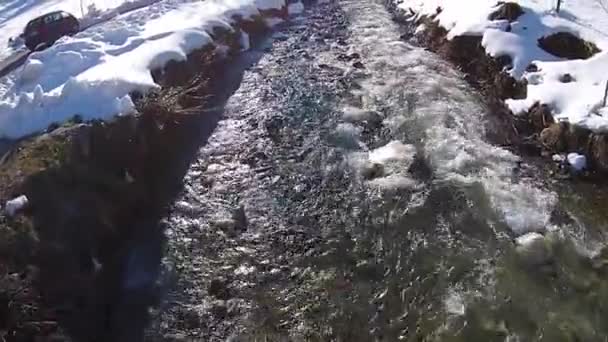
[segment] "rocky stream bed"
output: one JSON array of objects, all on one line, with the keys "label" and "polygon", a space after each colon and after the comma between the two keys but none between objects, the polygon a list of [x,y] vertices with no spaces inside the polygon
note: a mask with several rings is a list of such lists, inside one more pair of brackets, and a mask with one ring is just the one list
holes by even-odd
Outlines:
[{"label": "rocky stream bed", "polygon": [[140,115],[106,123],[73,124],[25,142],[4,159],[0,174],[3,200],[25,192],[31,203],[22,216],[0,220],[3,235],[0,304],[0,331],[6,341],[58,340],[101,341],[604,341],[607,334],[608,276],[606,193],[600,177],[563,180],[548,176],[554,169],[510,131],[513,123],[493,100],[453,65],[411,40],[411,28],[396,21],[390,7],[380,0],[339,0],[308,5],[304,13],[269,31],[258,21],[240,23],[240,28],[255,37],[251,50],[240,53],[240,32],[216,32],[225,47],[207,47],[191,55],[187,63],[173,63],[155,76],[164,88],[139,100]]}]

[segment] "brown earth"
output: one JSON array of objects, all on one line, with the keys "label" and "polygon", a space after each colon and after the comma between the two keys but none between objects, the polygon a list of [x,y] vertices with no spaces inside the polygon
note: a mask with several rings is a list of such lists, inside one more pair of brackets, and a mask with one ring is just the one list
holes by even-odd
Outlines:
[{"label": "brown earth", "polygon": [[[233,56],[239,53],[241,29],[254,37],[267,31],[261,17],[252,20],[237,19],[236,30],[213,30],[215,41],[229,47],[227,56],[212,44],[191,53],[185,62],[171,62],[162,69],[153,71],[154,80],[163,87],[154,93],[136,96],[138,115],[117,118],[110,122],[92,122],[84,124],[67,124],[49,133],[23,141],[3,157],[0,166],[0,202],[24,193],[29,199],[29,205],[22,214],[13,219],[0,216],[0,341],[66,341],[69,335],[74,341],[141,341],[149,307],[156,301],[155,286],[163,251],[163,227],[159,222],[171,201],[181,189],[182,178],[198,148],[212,131],[216,121],[208,109],[221,104],[222,98],[218,94],[222,78]],[[280,11],[267,11],[264,16],[285,18],[287,13],[284,9]],[[144,274],[132,282],[126,275],[134,271]]]}]

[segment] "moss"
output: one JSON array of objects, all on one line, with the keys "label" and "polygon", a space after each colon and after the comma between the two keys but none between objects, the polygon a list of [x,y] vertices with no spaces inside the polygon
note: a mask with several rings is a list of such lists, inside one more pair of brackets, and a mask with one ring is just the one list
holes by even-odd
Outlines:
[{"label": "moss", "polygon": [[9,152],[3,159],[0,166],[0,200],[5,200],[14,195],[16,191],[20,191],[19,186],[27,177],[49,168],[61,165],[67,156],[66,150],[69,143],[69,136],[61,134],[57,135],[46,134],[42,136],[24,141],[20,143]]}]

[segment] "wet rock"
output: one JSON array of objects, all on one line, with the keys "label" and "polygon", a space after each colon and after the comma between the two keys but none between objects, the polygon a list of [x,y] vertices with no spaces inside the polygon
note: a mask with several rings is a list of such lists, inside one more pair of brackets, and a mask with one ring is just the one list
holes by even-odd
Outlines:
[{"label": "wet rock", "polygon": [[238,231],[242,232],[247,230],[248,225],[248,221],[246,215],[244,206],[240,206],[235,210],[234,211],[232,215],[232,219],[235,223],[235,229]]},{"label": "wet rock", "polygon": [[565,74],[564,74],[559,77],[559,81],[563,83],[570,83],[575,81],[572,75],[568,73],[567,73]]},{"label": "wet rock", "polygon": [[591,42],[586,41],[568,32],[559,32],[548,36],[540,38],[538,42],[539,47],[549,53],[555,56],[572,60],[577,59],[587,59],[602,51],[596,45]]},{"label": "wet rock", "polygon": [[359,61],[358,61],[354,63],[353,62],[353,67],[357,69],[365,69],[365,67],[363,63]]},{"label": "wet rock", "polygon": [[551,223],[562,226],[563,225],[570,225],[575,223],[574,219],[572,217],[568,212],[561,208],[557,207],[551,212],[550,221]]},{"label": "wet rock", "polygon": [[227,312],[228,316],[234,316],[238,315],[241,311],[241,301],[243,300],[236,299],[233,299],[226,301]]},{"label": "wet rock", "polygon": [[512,2],[507,2],[500,5],[499,9],[494,12],[490,14],[489,19],[492,20],[506,20],[510,22],[513,22],[525,13],[519,4]]},{"label": "wet rock", "polygon": [[529,73],[538,72],[540,70],[538,66],[536,64],[532,63],[526,67],[526,72],[531,72]]},{"label": "wet rock", "polygon": [[384,171],[385,173],[384,167],[382,164],[376,163],[368,163],[362,168],[361,173],[362,177],[367,180],[370,180],[384,176]]},{"label": "wet rock", "polygon": [[526,98],[527,94],[527,84],[525,80],[519,81],[507,74],[500,71],[494,78],[494,90],[499,97],[505,99],[503,98],[521,99]]},{"label": "wet rock", "polygon": [[180,320],[186,328],[191,329],[195,329],[201,326],[202,322],[202,317],[199,311],[195,308],[181,308],[178,313]]},{"label": "wet rock", "polygon": [[545,265],[551,262],[553,258],[553,249],[549,241],[541,234],[532,232],[533,233],[528,233],[521,236],[516,239],[516,251],[523,262],[530,266],[538,266]]},{"label": "wet rock", "polygon": [[544,147],[552,151],[561,152],[565,151],[567,147],[567,143],[565,138],[567,129],[563,123],[554,123],[549,126],[542,131],[540,135],[540,140]]},{"label": "wet rock", "polygon": [[418,179],[424,181],[428,181],[432,179],[433,172],[428,162],[424,157],[422,153],[417,153],[415,156],[413,161],[408,170],[408,172]]},{"label": "wet rock", "polygon": [[211,308],[211,314],[217,319],[222,320],[226,318],[228,313],[228,309],[225,302],[223,301],[216,301]]},{"label": "wet rock", "polygon": [[219,299],[226,300],[231,299],[231,293],[228,282],[222,279],[213,279],[209,285],[207,290],[209,295],[213,296]]},{"label": "wet rock", "polygon": [[360,59],[360,55],[357,53],[353,53],[349,55],[345,54],[342,54],[338,55],[337,59],[340,61],[349,62],[351,61]]},{"label": "wet rock", "polygon": [[236,236],[237,234],[237,223],[232,219],[219,219],[212,221],[211,224],[213,227],[222,231],[229,236]]}]

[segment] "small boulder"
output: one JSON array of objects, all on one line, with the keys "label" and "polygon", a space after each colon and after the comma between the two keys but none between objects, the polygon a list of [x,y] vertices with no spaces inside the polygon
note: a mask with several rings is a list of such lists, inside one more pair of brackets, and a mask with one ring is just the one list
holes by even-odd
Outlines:
[{"label": "small boulder", "polygon": [[221,301],[216,301],[212,307],[211,308],[211,313],[216,319],[221,320],[225,319],[228,313],[228,309],[225,302],[220,300]]},{"label": "small boulder", "polygon": [[365,67],[363,63],[359,61],[358,61],[354,63],[353,62],[353,67],[357,69],[365,69]]},{"label": "small boulder", "polygon": [[570,83],[575,81],[572,75],[568,73],[567,73],[565,74],[564,74],[559,77],[559,81],[562,83]]},{"label": "small boulder", "polygon": [[231,298],[230,287],[229,289],[228,283],[224,280],[216,278],[212,280],[207,289],[208,294],[222,300],[227,300]]},{"label": "small boulder", "polygon": [[512,2],[506,2],[501,5],[496,11],[490,14],[489,19],[492,20],[506,20],[510,22],[513,22],[525,13],[521,6],[519,4]]},{"label": "small boulder", "polygon": [[530,232],[515,239],[516,247],[516,251],[523,262],[530,266],[538,266],[545,265],[551,262],[553,258],[553,249],[550,243],[542,234],[534,232]]},{"label": "small boulder", "polygon": [[248,226],[248,222],[244,206],[240,206],[235,210],[234,211],[232,215],[232,219],[235,223],[235,228],[239,231],[246,231]]},{"label": "small boulder", "polygon": [[376,178],[383,177],[385,172],[384,167],[382,164],[376,163],[366,163],[363,167],[361,171],[361,174],[363,178],[367,180],[371,180]]},{"label": "small boulder", "polygon": [[532,63],[526,67],[526,72],[532,73],[540,71],[539,67],[536,64]]}]

